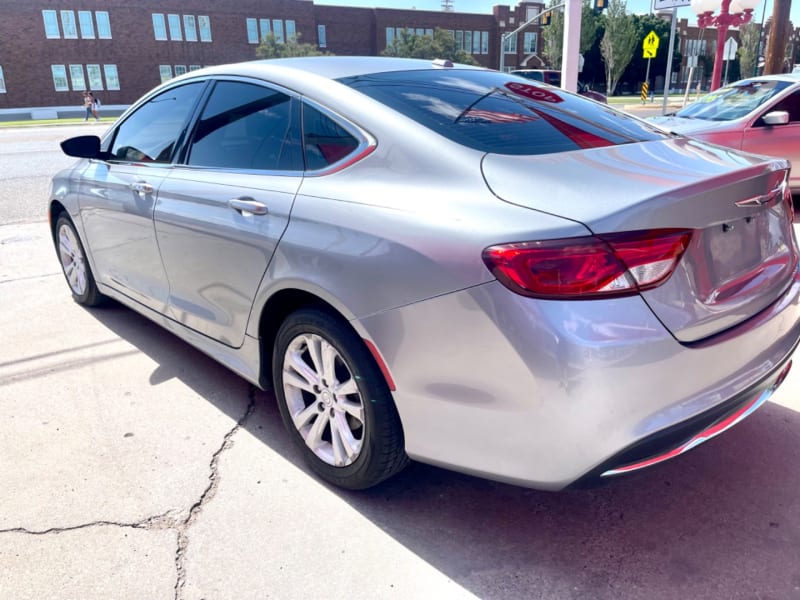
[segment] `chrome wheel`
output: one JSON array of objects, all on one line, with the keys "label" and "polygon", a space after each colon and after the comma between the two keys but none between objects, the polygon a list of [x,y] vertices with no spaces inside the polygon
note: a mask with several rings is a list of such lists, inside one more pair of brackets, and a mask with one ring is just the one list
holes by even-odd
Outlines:
[{"label": "chrome wheel", "polygon": [[68,283],[74,294],[78,296],[82,296],[86,294],[87,288],[87,273],[85,259],[81,247],[73,230],[65,221],[58,229],[58,248],[61,264]]},{"label": "chrome wheel", "polygon": [[352,464],[360,455],[365,437],[364,407],[362,396],[351,368],[334,346],[320,335],[305,333],[294,338],[290,341],[284,355],[282,369],[283,390],[287,409],[292,422],[309,449],[326,464],[337,467],[345,467]]}]

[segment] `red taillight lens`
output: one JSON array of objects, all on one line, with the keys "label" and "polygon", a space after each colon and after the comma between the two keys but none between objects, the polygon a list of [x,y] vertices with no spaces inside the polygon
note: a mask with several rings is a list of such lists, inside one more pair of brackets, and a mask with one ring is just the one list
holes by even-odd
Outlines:
[{"label": "red taillight lens", "polygon": [[691,238],[691,232],[686,230],[661,229],[542,241],[506,244],[489,247],[483,253],[483,261],[501,282],[515,292],[532,297],[555,299],[586,299],[600,297],[631,295],[660,285],[672,274]]}]

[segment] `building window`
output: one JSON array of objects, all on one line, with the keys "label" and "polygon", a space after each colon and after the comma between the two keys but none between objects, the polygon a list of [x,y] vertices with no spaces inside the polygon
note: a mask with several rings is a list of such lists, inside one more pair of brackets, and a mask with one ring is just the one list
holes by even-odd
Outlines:
[{"label": "building window", "polygon": [[60,13],[64,39],[77,39],[78,37],[74,11],[68,10],[62,10]]},{"label": "building window", "polygon": [[456,30],[455,33],[456,49],[460,50],[463,46],[463,41],[464,35],[462,30]]},{"label": "building window", "polygon": [[184,15],[183,20],[184,32],[186,41],[197,42],[198,38],[196,24],[196,19],[194,15]]},{"label": "building window", "polygon": [[296,25],[294,20],[285,20],[286,34],[286,41],[296,41]]},{"label": "building window", "polygon": [[278,43],[284,43],[285,39],[284,40],[283,27],[283,21],[279,19],[273,19],[272,23],[272,27],[275,38]]},{"label": "building window", "polygon": [[187,70],[191,71],[189,72],[198,70],[202,68],[201,65],[189,65],[189,69]]},{"label": "building window", "polygon": [[58,23],[57,14],[55,10],[42,10],[46,37],[48,39],[60,39],[60,31]]},{"label": "building window", "polygon": [[524,32],[524,46],[523,51],[527,54],[535,54],[537,51],[537,44],[538,34],[535,32]]},{"label": "building window", "polygon": [[2,66],[0,66],[0,93],[7,93]]},{"label": "building window", "polygon": [[103,90],[103,85],[102,78],[101,69],[99,64],[87,64],[86,66],[89,83],[89,90]]},{"label": "building window", "polygon": [[175,65],[174,70],[175,68],[175,76],[184,75],[187,71],[187,69],[185,65]]},{"label": "building window", "polygon": [[109,14],[107,11],[96,11],[95,15],[97,26],[98,39],[112,39],[111,29],[110,25]]},{"label": "building window", "polygon": [[392,27],[387,27],[386,30],[386,46],[389,47],[393,44],[395,37],[395,29]]},{"label": "building window", "polygon": [[176,14],[169,14],[168,17],[169,34],[172,41],[182,41],[181,19],[180,15]]},{"label": "building window", "polygon": [[505,53],[516,54],[517,52],[517,35],[515,34],[505,39],[503,47]]},{"label": "building window", "polygon": [[425,35],[429,37],[433,37],[434,36],[434,32],[433,29],[430,28],[426,28],[425,31]]},{"label": "building window", "polygon": [[259,43],[258,26],[258,21],[254,18],[246,18],[247,35],[248,43],[255,44]]},{"label": "building window", "polygon": [[69,91],[68,79],[67,78],[66,69],[64,65],[51,65],[51,69],[54,83],[55,91]]},{"label": "building window", "polygon": [[70,64],[69,67],[70,72],[70,76],[72,83],[72,91],[81,91],[86,90],[86,84],[84,76],[83,66],[79,64]]},{"label": "building window", "polygon": [[472,49],[472,31],[464,31],[464,44],[462,50],[466,52],[466,53],[470,53]]},{"label": "building window", "polygon": [[107,64],[103,66],[105,75],[106,85],[106,90],[120,90],[120,85],[118,75],[117,66],[113,64]]},{"label": "building window", "polygon": [[525,22],[531,21],[533,19],[538,16],[539,12],[538,8],[530,6],[526,8],[526,13]]},{"label": "building window", "polygon": [[472,37],[472,54],[481,54],[481,32],[477,31],[474,31]]},{"label": "building window", "polygon": [[172,77],[172,67],[169,65],[159,65],[160,80],[163,83],[171,79]]},{"label": "building window", "polygon": [[155,39],[161,41],[166,41],[167,39],[166,27],[164,15],[159,13],[153,13],[152,16]]},{"label": "building window", "polygon": [[488,42],[489,36],[488,31],[481,31],[481,54],[488,54]]},{"label": "building window", "polygon": [[81,38],[86,39],[94,39],[95,37],[94,26],[91,11],[78,11],[78,16]]},{"label": "building window", "polygon": [[326,25],[317,25],[318,41],[319,48],[323,48],[327,47],[326,34]]},{"label": "building window", "polygon": [[259,20],[260,32],[259,41],[262,40],[271,33],[271,24],[270,19],[263,18]]},{"label": "building window", "polygon": [[212,40],[211,33],[210,18],[207,16],[198,16],[198,24],[200,32],[200,42],[211,42]]}]

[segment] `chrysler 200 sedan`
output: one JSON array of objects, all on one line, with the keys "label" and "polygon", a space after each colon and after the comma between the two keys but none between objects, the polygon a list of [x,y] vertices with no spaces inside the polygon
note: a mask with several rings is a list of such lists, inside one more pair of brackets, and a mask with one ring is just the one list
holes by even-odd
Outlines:
[{"label": "chrysler 200 sedan", "polygon": [[136,102],[103,137],[81,136],[61,143],[66,153],[80,160],[54,178],[48,210],[55,246],[74,300],[91,307],[110,297],[154,320],[261,388],[273,389],[289,435],[319,477],[346,488],[365,488],[388,478],[413,459],[493,479],[552,490],[627,473],[673,458],[733,426],[763,404],[787,374],[800,333],[800,284],[787,161],[745,154],[672,134],[582,97],[504,73],[445,62],[380,58],[326,57],[277,60],[211,67],[170,80]]}]

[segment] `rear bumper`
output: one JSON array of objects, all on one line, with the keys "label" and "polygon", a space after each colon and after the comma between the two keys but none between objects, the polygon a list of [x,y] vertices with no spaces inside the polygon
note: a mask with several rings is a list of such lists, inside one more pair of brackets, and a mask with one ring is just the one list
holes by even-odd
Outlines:
[{"label": "rear bumper", "polygon": [[760,391],[774,385],[800,339],[800,282],[795,281],[781,298],[756,316],[715,337],[689,346],[676,341],[639,297],[586,302],[553,302],[520,297],[494,282],[365,318],[358,323],[383,358],[396,385],[394,396],[404,428],[407,452],[413,459],[488,478],[536,488],[558,490],[585,479],[668,452],[735,413]]}]

